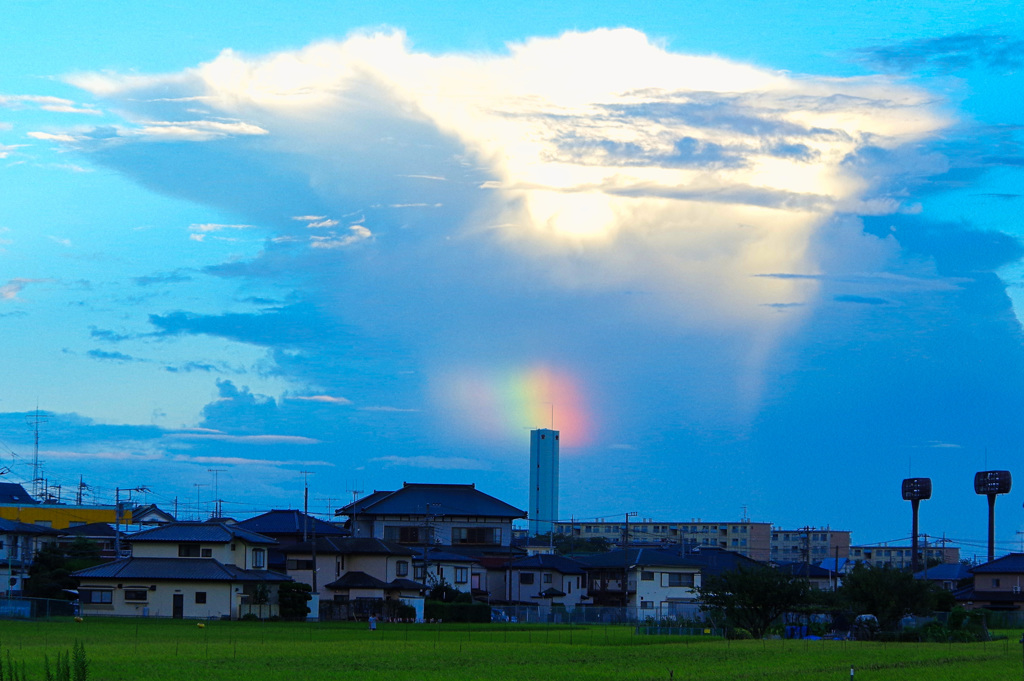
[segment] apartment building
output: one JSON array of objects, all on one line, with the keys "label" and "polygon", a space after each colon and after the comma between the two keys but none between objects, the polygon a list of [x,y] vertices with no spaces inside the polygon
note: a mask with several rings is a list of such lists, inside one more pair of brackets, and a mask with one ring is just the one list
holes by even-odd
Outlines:
[{"label": "apartment building", "polygon": [[738,521],[704,521],[696,518],[686,522],[657,521],[649,518],[628,522],[628,538],[626,519],[612,521],[602,518],[593,521],[561,522],[554,524],[556,533],[588,539],[593,538],[604,538],[617,547],[626,543],[638,545],[658,544],[663,545],[680,545],[692,548],[705,547],[723,549],[760,561],[768,561],[770,556],[771,524],[755,522],[745,519]]},{"label": "apartment building", "polygon": [[770,557],[773,563],[798,563],[819,564],[826,559],[850,559],[850,531],[832,529],[828,527],[812,527],[808,526],[797,529],[773,529],[771,533]]},{"label": "apartment building", "polygon": [[[882,543],[875,545],[864,545],[850,547],[850,559],[855,562],[861,562],[875,566],[890,565],[897,568],[906,568],[912,566],[912,545]],[[943,564],[954,564],[960,561],[960,547],[950,546],[940,542],[933,545],[923,544],[919,546],[919,555],[927,561],[937,561]]]}]

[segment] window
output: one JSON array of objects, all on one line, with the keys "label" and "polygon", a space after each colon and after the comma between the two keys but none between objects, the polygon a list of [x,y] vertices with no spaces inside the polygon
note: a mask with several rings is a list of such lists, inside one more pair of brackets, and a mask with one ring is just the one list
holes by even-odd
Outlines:
[{"label": "window", "polygon": [[501,541],[501,533],[499,528],[481,527],[453,527],[451,535],[451,544],[469,544],[488,545],[499,544]]},{"label": "window", "polygon": [[670,587],[694,587],[694,577],[693,573],[663,573],[662,580],[662,585]]},{"label": "window", "polygon": [[80,590],[80,597],[84,603],[99,604],[112,604],[112,590]]},{"label": "window", "polygon": [[126,589],[124,592],[124,600],[126,601],[144,602],[148,600],[148,590],[142,589]]},{"label": "window", "polygon": [[641,581],[654,581],[654,571],[641,571]]},{"label": "window", "polygon": [[43,527],[48,527],[46,528],[52,527],[52,521],[46,520],[36,520],[34,523],[35,525]]},{"label": "window", "polygon": [[455,567],[455,583],[459,584],[463,584],[468,582],[469,576],[469,569],[464,567]]},{"label": "window", "polygon": [[425,577],[425,567],[422,565],[415,565],[414,568],[414,579],[422,581]]},{"label": "window", "polygon": [[397,561],[396,566],[396,575],[399,577],[406,577],[409,572],[409,565],[408,561]]},{"label": "window", "polygon": [[178,557],[200,557],[200,546],[197,544],[178,544]]},{"label": "window", "polygon": [[1001,584],[1000,583],[1000,579],[998,578],[992,578],[991,583],[992,587],[995,588],[999,588]]},{"label": "window", "polygon": [[388,526],[384,528],[384,540],[387,541],[408,544],[423,543],[425,539],[425,532],[420,531],[426,529],[416,526]]},{"label": "window", "polygon": [[314,562],[310,559],[288,559],[286,562],[286,570],[290,571],[299,570],[314,570]]},{"label": "window", "polygon": [[195,592],[195,604],[207,604],[207,592]]},{"label": "window", "polygon": [[86,523],[83,521],[69,521],[69,527],[80,527],[85,525]]},{"label": "window", "polygon": [[201,551],[201,556],[205,558],[209,558],[212,557],[212,549],[210,548],[202,548]]},{"label": "window", "polygon": [[265,560],[266,552],[263,548],[252,549],[252,567],[259,569],[265,567]]},{"label": "window", "polygon": [[654,605],[654,602],[650,601],[641,601],[641,609],[653,609]]},{"label": "window", "polygon": [[532,573],[520,573],[519,578],[520,584],[533,584],[535,575]]},{"label": "window", "polygon": [[552,582],[552,575],[549,573],[545,573],[543,576],[543,583],[546,584],[551,584]]}]

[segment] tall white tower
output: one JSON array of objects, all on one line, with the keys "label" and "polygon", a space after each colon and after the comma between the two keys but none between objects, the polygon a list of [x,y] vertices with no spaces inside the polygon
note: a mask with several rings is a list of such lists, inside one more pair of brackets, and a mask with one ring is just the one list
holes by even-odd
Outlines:
[{"label": "tall white tower", "polygon": [[559,431],[548,429],[531,430],[530,465],[530,490],[528,516],[530,537],[553,531],[553,524],[558,518],[559,468]]}]

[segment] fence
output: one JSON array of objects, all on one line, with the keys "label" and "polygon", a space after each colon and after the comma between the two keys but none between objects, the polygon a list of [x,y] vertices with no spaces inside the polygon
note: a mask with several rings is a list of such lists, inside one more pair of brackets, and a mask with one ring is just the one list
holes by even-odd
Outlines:
[{"label": "fence", "polygon": [[0,619],[43,619],[51,617],[70,617],[78,614],[77,602],[53,599],[31,598],[0,598]]},{"label": "fence", "polygon": [[628,624],[678,626],[704,623],[705,617],[696,607],[684,608],[676,607],[683,604],[670,603],[651,608],[633,608],[580,605],[571,610],[559,607],[524,605],[496,605],[492,607],[492,621],[506,621],[524,623],[579,624]]}]

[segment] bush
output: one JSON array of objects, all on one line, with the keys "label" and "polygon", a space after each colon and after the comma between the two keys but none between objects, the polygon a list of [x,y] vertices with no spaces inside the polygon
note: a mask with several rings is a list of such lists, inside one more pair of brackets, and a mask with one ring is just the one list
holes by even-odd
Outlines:
[{"label": "bush", "polygon": [[491,621],[491,607],[485,603],[446,602],[429,600],[425,602],[424,617],[428,620],[441,620],[447,622],[479,622],[483,623]]},{"label": "bush", "polygon": [[254,613],[250,612],[243,615],[240,619],[243,621],[257,621],[260,619],[258,615]]},{"label": "bush", "polygon": [[733,640],[743,640],[752,639],[753,637],[750,631],[744,628],[740,627],[736,627],[730,630],[728,637]]}]

